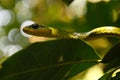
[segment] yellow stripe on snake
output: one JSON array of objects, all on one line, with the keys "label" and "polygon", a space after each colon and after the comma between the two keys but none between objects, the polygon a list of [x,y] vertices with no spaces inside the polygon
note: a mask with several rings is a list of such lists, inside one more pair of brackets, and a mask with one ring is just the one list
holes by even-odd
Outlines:
[{"label": "yellow stripe on snake", "polygon": [[120,38],[120,28],[116,27],[108,26],[96,28],[88,32],[84,33],[78,33],[74,32],[72,33],[62,30],[51,27],[48,27],[34,23],[35,24],[29,25],[23,28],[23,31],[28,34],[41,37],[45,37],[58,38],[67,38],[80,39],[87,40],[85,41],[97,39],[101,37],[116,37]]}]

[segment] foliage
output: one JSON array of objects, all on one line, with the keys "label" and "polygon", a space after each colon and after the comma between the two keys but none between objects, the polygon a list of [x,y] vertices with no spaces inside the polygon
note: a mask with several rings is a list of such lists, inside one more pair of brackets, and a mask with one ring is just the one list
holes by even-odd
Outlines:
[{"label": "foliage", "polygon": [[[99,59],[98,55],[96,55],[96,54],[92,48],[82,41],[78,40],[74,40],[71,39],[67,40],[58,40],[46,42],[38,43],[33,44],[27,48],[17,53],[5,61],[2,65],[3,68],[2,69],[0,75],[0,79],[3,80],[14,80],[12,79],[18,80],[25,79],[30,80],[28,79],[45,80],[47,79],[52,80],[59,80],[63,79],[68,78],[75,75],[80,72],[83,71],[91,66],[96,64],[98,59]],[[10,69],[13,68],[14,70]],[[77,47],[74,47],[75,46]]]},{"label": "foliage", "polygon": [[[0,53],[6,54],[3,52],[6,52],[2,45],[5,44],[6,47],[8,45],[6,44],[14,45],[18,47],[20,47],[21,50],[12,55],[13,56],[6,57],[5,61],[2,62],[0,68],[0,80],[70,80],[76,80],[80,79],[83,80],[87,79],[85,78],[88,73],[87,73],[93,66],[101,64],[103,65],[98,67],[100,67],[100,68],[104,73],[98,77],[97,78],[97,79],[102,80],[119,80],[120,78],[120,68],[119,60],[120,54],[119,47],[120,49],[119,39],[115,38],[104,38],[92,41],[87,42],[82,40],[66,39],[59,39],[50,41],[40,42],[30,44],[28,39],[24,38],[21,34],[20,32],[15,29],[13,28],[18,28],[21,24],[23,22],[27,20],[32,20],[40,24],[44,24],[50,26],[63,29],[72,32],[76,31],[77,32],[86,32],[94,28],[102,26],[115,26],[119,27],[120,25],[120,11],[119,9],[120,5],[120,1],[118,0],[112,0],[108,1],[104,0],[99,2],[94,3],[89,0],[54,0],[34,0],[34,4],[32,0],[0,0],[0,13],[2,12],[1,11],[5,10],[9,11],[11,18],[9,22],[8,20],[8,23],[0,25],[2,30],[5,34],[0,35],[0,45]],[[96,76],[91,76],[86,80],[96,80],[92,78],[97,76],[96,72],[93,74]],[[78,1],[84,1],[84,7],[80,8],[80,2]],[[14,29],[15,30],[14,35],[12,31],[10,31]],[[1,41],[6,41],[5,37],[6,39],[7,37],[7,42],[3,42]],[[2,61],[3,59],[4,58],[0,59]],[[5,50],[9,50],[8,48]],[[91,72],[88,74],[91,74],[92,70]],[[74,2],[77,1],[79,2]],[[6,21],[7,22],[8,18]],[[75,77],[78,76],[80,77]]]}]

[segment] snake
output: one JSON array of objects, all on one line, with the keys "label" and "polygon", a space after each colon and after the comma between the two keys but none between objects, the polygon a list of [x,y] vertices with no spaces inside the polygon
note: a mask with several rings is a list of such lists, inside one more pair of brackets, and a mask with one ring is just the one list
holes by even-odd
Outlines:
[{"label": "snake", "polygon": [[43,25],[35,23],[32,24],[27,26],[26,25],[23,29],[23,33],[24,32],[27,34],[41,37],[45,37],[56,38],[65,39],[67,38],[80,39],[87,41],[93,40],[103,37],[115,37],[120,38],[120,28],[118,27],[109,26],[99,27],[91,30],[87,32],[82,33],[78,32],[68,32],[64,30],[55,28],[54,27],[50,27]]}]

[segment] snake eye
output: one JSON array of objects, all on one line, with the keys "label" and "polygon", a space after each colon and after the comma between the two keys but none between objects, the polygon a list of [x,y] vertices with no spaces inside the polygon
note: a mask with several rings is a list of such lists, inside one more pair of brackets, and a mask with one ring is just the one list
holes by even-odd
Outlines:
[{"label": "snake eye", "polygon": [[36,24],[32,24],[30,27],[34,29],[43,28],[46,26],[41,25],[34,23]]},{"label": "snake eye", "polygon": [[30,27],[34,29],[38,29],[40,26],[39,25],[35,23],[36,24],[32,24]]}]

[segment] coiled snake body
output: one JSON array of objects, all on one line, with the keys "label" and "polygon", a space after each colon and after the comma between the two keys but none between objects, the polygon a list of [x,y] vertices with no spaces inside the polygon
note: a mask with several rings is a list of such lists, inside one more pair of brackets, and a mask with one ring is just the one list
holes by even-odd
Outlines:
[{"label": "coiled snake body", "polygon": [[34,24],[24,27],[23,30],[25,33],[36,36],[50,37],[53,38],[67,38],[80,39],[87,40],[85,41],[97,39],[101,37],[119,37],[120,39],[120,28],[116,27],[113,27],[109,26],[96,28],[88,32],[84,33],[78,33],[74,32],[72,33],[62,30],[51,27],[47,27],[42,25],[39,25],[35,23]]}]

